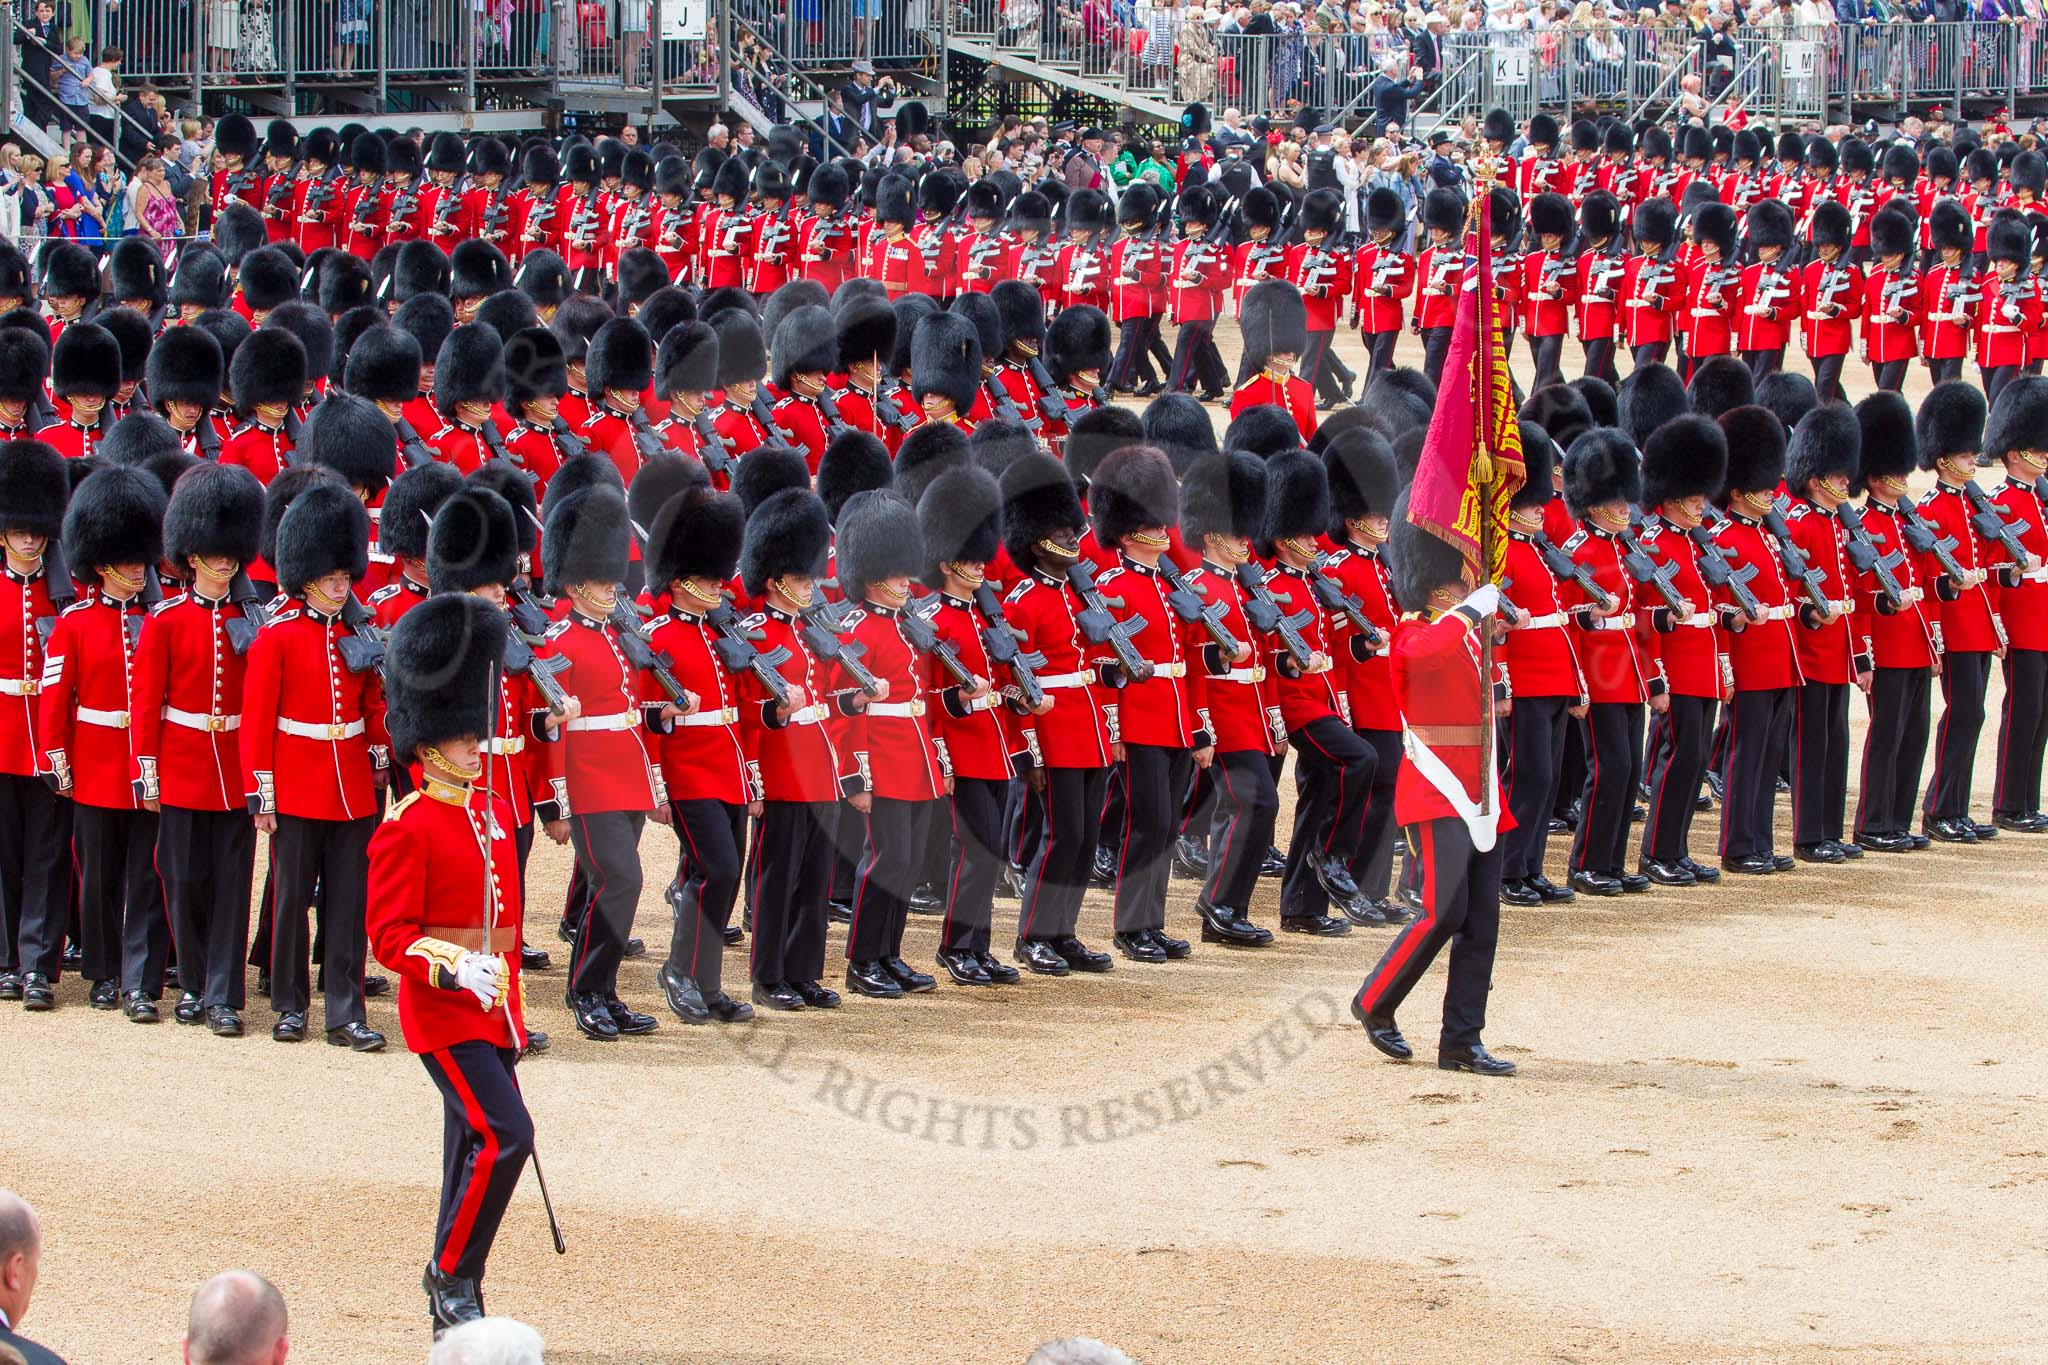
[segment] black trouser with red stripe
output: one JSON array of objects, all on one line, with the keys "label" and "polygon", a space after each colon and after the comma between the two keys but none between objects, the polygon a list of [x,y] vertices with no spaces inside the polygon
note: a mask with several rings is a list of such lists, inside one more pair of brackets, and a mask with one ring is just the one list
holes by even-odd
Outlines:
[{"label": "black trouser with red stripe", "polygon": [[1694,814],[1694,804],[1706,766],[1711,733],[1709,721],[1716,704],[1714,698],[1671,694],[1668,709],[1654,728],[1655,744],[1648,760],[1650,803],[1643,836],[1642,855],[1645,860],[1673,863],[1689,856],[1689,833]]},{"label": "black trouser with red stripe", "polygon": [[1124,817],[1114,901],[1115,932],[1125,934],[1165,927],[1164,905],[1170,871],[1168,855],[1176,835],[1193,764],[1189,750],[1125,742],[1125,761],[1120,765],[1125,786]]},{"label": "black trouser with red stripe", "polygon": [[1400,336],[1399,328],[1377,333],[1362,332],[1361,337],[1367,348],[1369,360],[1366,381],[1368,389],[1375,378],[1396,368],[1395,350]]},{"label": "black trouser with red stripe", "polygon": [[666,965],[671,976],[693,979],[704,993],[721,989],[725,926],[730,922],[742,874],[742,845],[746,834],[747,806],[713,799],[671,800],[672,826],[679,842],[679,861],[670,903],[674,925]]},{"label": "black trouser with red stripe", "polygon": [[1650,364],[1661,364],[1665,362],[1670,346],[1668,341],[1638,343],[1632,347],[1632,359],[1633,369],[1640,369]]},{"label": "black trouser with red stripe", "polygon": [[1871,368],[1876,389],[1880,391],[1901,392],[1909,364],[1910,358],[1876,363]]},{"label": "black trouser with red stripe", "polygon": [[1789,687],[1735,691],[1733,702],[1727,708],[1727,767],[1724,790],[1721,854],[1725,859],[1772,854],[1776,778],[1788,743],[1796,702],[1796,689]]},{"label": "black trouser with red stripe", "polygon": [[1573,870],[1616,876],[1623,872],[1635,789],[1635,774],[1641,769],[1644,728],[1642,703],[1592,702],[1582,723],[1587,753],[1587,773],[1582,795],[1582,812],[1574,840],[1571,865]]},{"label": "black trouser with red stripe", "polygon": [[1502,878],[1516,882],[1543,874],[1549,821],[1556,805],[1567,734],[1575,728],[1568,713],[1576,698],[1536,696],[1514,698],[1507,718],[1499,723],[1499,751],[1507,757],[1502,797],[1516,827],[1502,835]]},{"label": "black trouser with red stripe", "polygon": [[638,845],[647,815],[640,811],[610,811],[571,815],[569,822],[572,846],[589,895],[589,907],[575,933],[567,990],[572,994],[588,994],[608,999],[617,996],[617,972],[633,925],[642,886],[642,871]]},{"label": "black trouser with red stripe", "polygon": [[837,815],[835,802],[766,801],[756,828],[751,860],[754,913],[751,970],[753,983],[763,985],[818,980],[823,973],[826,932],[826,903],[835,852],[832,835]]},{"label": "black trouser with red stripe", "polygon": [[1183,393],[1198,381],[1205,392],[1217,392],[1229,389],[1228,376],[1213,341],[1214,322],[1210,320],[1179,323],[1168,390]]},{"label": "black trouser with red stripe", "polygon": [[0,774],[0,935],[0,970],[39,974],[54,982],[60,974],[62,947],[70,911],[73,872],[71,852],[74,803],[58,796],[41,777]]},{"label": "black trouser with red stripe", "polygon": [[1375,769],[1362,825],[1359,844],[1349,866],[1362,893],[1373,901],[1386,900],[1390,890],[1392,858],[1396,827],[1394,821],[1394,797],[1401,752],[1400,731],[1357,728],[1353,732],[1375,753]]},{"label": "black trouser with red stripe", "polygon": [[179,980],[184,990],[199,997],[204,1007],[223,1006],[238,1010],[245,1006],[246,973],[242,958],[248,935],[255,835],[247,810],[199,811],[164,805],[160,809],[156,858],[168,906]]},{"label": "black trouser with red stripe", "polygon": [[1615,339],[1611,336],[1582,339],[1584,363],[1582,377],[1597,378],[1617,387],[1619,382],[1615,361],[1617,347]]},{"label": "black trouser with red stripe", "polygon": [[909,902],[920,869],[922,845],[939,802],[873,797],[865,823],[865,841],[855,874],[847,954],[849,962],[862,963],[900,955]]},{"label": "black trouser with red stripe", "polygon": [[325,1028],[332,1029],[365,1019],[362,985],[368,954],[366,923],[367,848],[381,818],[375,814],[355,820],[322,820],[278,814],[270,845],[274,909],[269,961],[272,1008],[278,1013],[306,1013],[309,1007],[311,988],[308,961],[307,912],[317,904],[320,936],[324,947]]},{"label": "black trouser with red stripe", "polygon": [[1099,832],[1100,814],[1109,768],[1045,768],[1045,786],[1041,796],[1043,807],[1043,833],[1031,857],[1020,912],[1018,940],[1049,939],[1074,934]]},{"label": "black trouser with red stripe", "polygon": [[1750,369],[1753,379],[1761,379],[1777,371],[1782,367],[1784,347],[1769,349],[1745,350],[1740,353],[1741,360]]},{"label": "black trouser with red stripe", "polygon": [[1814,374],[1814,384],[1821,403],[1825,404],[1844,399],[1840,378],[1846,359],[1846,354],[1836,354],[1828,356],[1812,357],[1811,362]]},{"label": "black trouser with red stripe", "polygon": [[74,846],[78,862],[82,973],[90,981],[118,981],[121,992],[139,991],[153,999],[160,997],[171,938],[161,886],[155,865],[157,814],[146,810],[124,810],[77,804],[74,815]]},{"label": "black trouser with red stripe", "polygon": [[993,894],[1005,858],[1003,817],[1009,784],[1003,780],[954,776],[949,863],[945,879],[946,907],[941,939],[943,948],[985,953],[990,949]]},{"label": "black trouser with red stripe", "polygon": [[1998,396],[2011,381],[2020,376],[2021,368],[2018,364],[1994,366],[1980,366],[1982,388],[1987,406],[1995,403]]},{"label": "black trouser with red stripe", "polygon": [[1296,754],[1297,799],[1291,839],[1282,880],[1282,917],[1311,917],[1327,913],[1329,900],[1315,869],[1318,860],[1331,856],[1348,865],[1359,847],[1377,766],[1374,751],[1336,715],[1321,716],[1288,735]]},{"label": "black trouser with red stripe", "polygon": [[1934,770],[1923,801],[1923,814],[1926,821],[1969,818],[1970,792],[1978,740],[1984,718],[1986,690],[1992,655],[1989,651],[1951,652],[1943,654],[1942,688],[1945,708],[1936,736]]},{"label": "black trouser with red stripe", "polygon": [[1348,390],[1356,377],[1343,363],[1333,350],[1334,331],[1310,331],[1307,335],[1307,346],[1300,359],[1299,374],[1310,383],[1319,397],[1331,401],[1341,400],[1349,396]]},{"label": "black trouser with red stripe", "polygon": [[1868,720],[1855,825],[1856,835],[1905,835],[1909,832],[1930,730],[1931,671],[1927,668],[1878,668],[1874,670],[1868,705]]},{"label": "black trouser with red stripe", "polygon": [[1553,384],[1564,382],[1562,372],[1562,354],[1564,335],[1560,334],[1532,336],[1529,340],[1535,368],[1531,391]]},{"label": "black trouser with red stripe", "polygon": [[1206,904],[1247,913],[1265,854],[1271,844],[1278,808],[1277,788],[1267,754],[1250,750],[1219,751],[1210,769],[1216,794],[1210,828],[1210,866],[1201,897]]},{"label": "black trouser with red stripe", "polygon": [[2011,648],[2003,662],[2005,689],[1997,753],[1998,763],[1994,795],[1994,814],[2006,816],[2026,815],[2041,809],[2041,778],[2044,744],[2048,744],[2048,652]]},{"label": "black trouser with red stripe", "polygon": [[524,1167],[533,1152],[534,1128],[516,1081],[516,1051],[480,1041],[467,1041],[419,1055],[444,1100],[444,1173],[434,1246],[434,1266],[444,1274],[480,1283],[496,1234]]},{"label": "black trouser with red stripe", "polygon": [[1145,365],[1149,347],[1158,334],[1159,317],[1152,316],[1127,318],[1119,324],[1119,341],[1105,382],[1112,390],[1133,387],[1134,371]]},{"label": "black trouser with red stripe", "polygon": [[1928,370],[1931,384],[1936,385],[1961,378],[1965,358],[1960,356],[1940,358],[1928,357],[1924,360]]},{"label": "black trouser with red stripe", "polygon": [[1411,859],[1420,871],[1421,915],[1403,928],[1362,986],[1357,1000],[1367,1015],[1392,1017],[1448,940],[1451,944],[1439,1048],[1447,1050],[1481,1042],[1500,921],[1501,846],[1482,852],[1474,848],[1469,830],[1461,818],[1450,816],[1418,823],[1406,829]]},{"label": "black trouser with red stripe", "polygon": [[1847,786],[1849,685],[1808,681],[1799,687],[1794,726],[1793,815],[1795,845],[1805,846],[1842,839]]},{"label": "black trouser with red stripe", "polygon": [[1424,371],[1434,384],[1440,383],[1454,328],[1446,326],[1421,328],[1424,351]]}]

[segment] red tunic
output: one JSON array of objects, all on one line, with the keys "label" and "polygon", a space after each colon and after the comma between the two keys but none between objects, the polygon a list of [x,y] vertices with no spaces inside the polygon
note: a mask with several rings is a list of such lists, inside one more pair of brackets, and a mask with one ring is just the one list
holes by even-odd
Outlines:
[{"label": "red tunic", "polygon": [[1270,664],[1277,677],[1274,688],[1285,730],[1294,733],[1319,718],[1336,716],[1349,725],[1347,679],[1350,651],[1338,645],[1350,627],[1340,618],[1332,617],[1315,598],[1307,574],[1315,572],[1278,564],[1268,576],[1268,588],[1283,614],[1291,617],[1306,609],[1312,617],[1299,633],[1311,651],[1325,655],[1331,661],[1326,669],[1312,674],[1300,673],[1276,645]]},{"label": "red tunic", "polygon": [[379,804],[371,773],[388,763],[382,687],[377,672],[353,673],[344,666],[336,642],[349,631],[337,620],[296,604],[273,615],[249,650],[244,685],[243,724],[240,733],[241,756],[253,813],[274,813],[311,819],[352,820],[375,814]]},{"label": "red tunic", "polygon": [[1928,359],[1955,359],[1967,356],[1977,306],[1974,297],[1982,291],[1964,268],[1936,264],[1920,273],[1919,313],[1922,329],[1920,353]]},{"label": "red tunic", "polygon": [[1685,622],[1675,622],[1669,631],[1654,630],[1649,612],[1638,618],[1637,638],[1672,695],[1715,699],[1721,695],[1721,669],[1727,656],[1724,635],[1716,620],[1711,594],[1698,567],[1701,550],[1687,535],[1654,516],[1647,520],[1637,540],[1647,556],[1658,565],[1673,563],[1679,566],[1670,586],[1695,609]]},{"label": "red tunic", "polygon": [[[1105,596],[1124,600],[1118,616],[1140,626],[1130,641],[1139,655],[1155,666],[1153,676],[1141,681],[1128,678],[1106,708],[1112,740],[1182,750],[1214,743],[1201,664],[1207,631],[1178,617],[1168,605],[1166,580],[1155,570],[1127,559],[1096,578]],[[1115,666],[1115,656],[1107,645],[1091,644],[1090,662],[1100,669]]]},{"label": "red tunic", "polygon": [[[1481,686],[1479,638],[1469,617],[1453,610],[1432,622],[1413,615],[1402,619],[1392,640],[1392,684],[1405,721],[1460,783],[1467,798],[1475,803],[1481,799],[1481,731],[1490,713],[1490,688]],[[1457,811],[1404,753],[1395,782],[1395,819],[1404,826],[1458,815]],[[1504,832],[1514,827],[1513,817],[1498,801],[1496,831]]]},{"label": "red tunic", "polygon": [[29,778],[45,771],[38,700],[44,671],[44,653],[39,622],[55,623],[55,613],[43,572],[22,576],[9,569],[0,569],[0,772]]},{"label": "red tunic", "polygon": [[388,583],[371,594],[367,601],[379,628],[388,631],[408,612],[427,599],[429,589],[401,572]]},{"label": "red tunic", "polygon": [[963,665],[994,688],[972,702],[963,699],[963,689],[936,659],[927,659],[925,683],[928,709],[941,755],[957,778],[1003,781],[1015,775],[1009,754],[1024,747],[1014,713],[1005,703],[1003,689],[1009,678],[990,661],[981,633],[981,621],[971,602],[941,594],[930,621],[940,640],[951,645]]},{"label": "red tunic", "polygon": [[1278,384],[1265,371],[1255,375],[1233,393],[1230,405],[1230,415],[1234,418],[1249,408],[1267,403],[1279,407],[1295,420],[1304,444],[1314,435],[1318,424],[1313,392],[1309,383],[1298,375],[1290,375]]},{"label": "red tunic", "polygon": [[1223,294],[1233,277],[1228,248],[1212,245],[1207,240],[1184,239],[1174,248],[1168,281],[1173,319],[1176,323],[1211,322],[1221,315]]},{"label": "red tunic", "polygon": [[1511,531],[1506,554],[1503,593],[1525,619],[1509,632],[1499,656],[1516,697],[1566,697],[1578,701],[1586,698],[1586,686],[1569,620],[1559,599],[1560,581],[1545,563],[1531,536]]},{"label": "red tunic", "polygon": [[[1755,568],[1747,587],[1767,618],[1727,636],[1735,691],[1759,691],[1795,687],[1803,681],[1794,634],[1796,611],[1774,538],[1756,522],[1732,511],[1727,520],[1715,529],[1713,536],[1733,571]],[[1714,590],[1717,609],[1738,610],[1733,594],[1724,586]]]},{"label": "red tunic", "polygon": [[1596,586],[1618,607],[1597,623],[1590,616],[1591,597],[1573,581],[1567,580],[1558,586],[1566,611],[1573,616],[1577,652],[1587,686],[1587,698],[1594,703],[1642,703],[1651,695],[1654,669],[1634,630],[1639,612],[1648,613],[1649,603],[1636,600],[1636,586],[1622,568],[1620,542],[1588,525],[1562,547],[1576,563],[1587,570]]},{"label": "red tunic", "polygon": [[1852,324],[1860,317],[1866,290],[1860,268],[1842,261],[1828,264],[1816,260],[1808,262],[1801,271],[1800,298],[1802,305],[1801,345],[1810,359],[1848,354],[1852,347]]},{"label": "red tunic", "polygon": [[[1324,560],[1327,572],[1337,580],[1346,593],[1358,599],[1366,617],[1389,642],[1399,614],[1394,602],[1390,573],[1378,550],[1366,550],[1349,543],[1329,553]],[[1385,650],[1358,658],[1359,645],[1354,647],[1352,658],[1344,673],[1351,725],[1359,730],[1398,730],[1401,724]]]},{"label": "red tunic", "polygon": [[1416,272],[1420,285],[1414,323],[1418,329],[1451,327],[1455,324],[1456,303],[1465,267],[1465,254],[1461,244],[1453,242],[1443,246],[1430,246],[1417,259]]},{"label": "red tunic", "polygon": [[1918,351],[1917,336],[1923,325],[1920,294],[1911,275],[1873,266],[1863,281],[1863,297],[1857,311],[1862,321],[1862,349],[1865,360],[1872,365],[1916,357]]},{"label": "red tunic", "polygon": [[144,625],[135,658],[130,693],[134,756],[141,774],[153,771],[159,800],[166,806],[204,811],[246,810],[247,784],[238,741],[246,660],[231,648],[226,624],[241,614],[237,605],[180,593],[155,606]]},{"label": "red tunic", "polygon": [[[1938,625],[1942,649],[1947,653],[1991,652],[2005,642],[1998,604],[2004,587],[1994,570],[1982,584],[1966,589],[1951,583],[1938,597]],[[1951,554],[1962,570],[1993,570],[2002,555],[1979,535],[1971,521],[1972,509],[1959,488],[1938,478],[1935,487],[1922,497],[1919,506],[1920,516],[1932,525],[1938,538],[1952,538],[1957,542]],[[1930,582],[1942,573],[1936,558],[1930,553],[1922,558],[1921,571]]]},{"label": "red tunic", "polygon": [[778,717],[775,704],[765,686],[750,674],[740,679],[739,721],[749,777],[755,798],[774,801],[824,803],[840,799],[842,761],[827,723],[852,703],[833,694],[832,675],[838,671],[821,664],[805,643],[801,622],[778,610],[771,609],[746,621],[749,630],[762,632],[755,644],[763,653],[786,647],[790,654],[777,670],[786,681],[804,689],[804,703],[786,718]]},{"label": "red tunic", "polygon": [[1101,685],[1099,672],[1089,661],[1095,647],[1082,634],[1076,618],[1082,607],[1066,580],[1034,572],[1021,578],[1005,600],[1004,612],[1011,624],[1024,634],[1023,649],[1046,656],[1038,677],[1054,707],[1043,716],[1025,717],[1021,726],[1031,762],[1057,768],[1098,768],[1110,763],[1106,704],[1113,700],[1113,689]]},{"label": "red tunic", "polygon": [[145,615],[134,599],[117,603],[95,592],[62,612],[48,642],[38,702],[46,773],[68,768],[75,786],[70,794],[81,805],[120,810],[136,810],[135,768],[131,747],[129,696],[135,650]]},{"label": "red tunic", "polygon": [[1404,320],[1404,300],[1415,292],[1418,274],[1415,260],[1393,246],[1371,243],[1361,248],[1353,272],[1354,320],[1365,334],[1373,335],[1400,330]]},{"label": "red tunic", "polygon": [[1333,332],[1338,324],[1342,303],[1351,291],[1352,254],[1300,243],[1288,249],[1284,276],[1297,286],[1303,298],[1310,333]]},{"label": "red tunic", "polygon": [[682,686],[699,698],[696,710],[674,722],[671,731],[657,745],[670,801],[714,800],[730,804],[744,804],[751,798],[739,719],[741,699],[736,678],[728,672],[715,649],[716,634],[699,616],[674,611],[647,623],[654,648],[668,656],[670,669]]},{"label": "red tunic", "polygon": [[2006,286],[1986,278],[1974,315],[1974,344],[1977,362],[1982,367],[2017,366],[2026,363],[2028,335],[2040,330],[2042,322],[2041,299],[2035,281],[2023,279]]},{"label": "red tunic", "polygon": [[945,764],[941,761],[927,698],[928,661],[917,655],[901,632],[899,613],[870,603],[845,615],[843,637],[866,648],[861,663],[889,688],[887,698],[856,708],[842,708],[833,728],[842,791],[851,794],[865,791],[886,799],[909,801],[933,800],[944,793]]},{"label": "red tunic", "polygon": [[663,800],[662,783],[645,731],[660,728],[653,717],[660,706],[645,678],[628,664],[613,628],[572,608],[549,633],[542,655],[567,659],[570,666],[556,677],[563,690],[581,701],[582,715],[564,724],[561,742],[544,746],[547,798],[535,804],[540,819],[568,819],[600,812],[653,810]]},{"label": "red tunic", "polygon": [[[2014,565],[1999,594],[1999,609],[2008,642],[2013,649],[2048,650],[2048,566],[2024,571]],[[2013,525],[2022,548],[2048,565],[2048,527],[2044,527],[2044,507],[2032,484],[2006,478],[1990,497],[2006,522]],[[2010,564],[2010,557],[1996,544],[1990,547],[1996,558]]]},{"label": "red tunic", "polygon": [[[1908,600],[1901,611],[1889,611],[1879,603],[1883,600],[1873,571],[1858,573],[1855,586],[1857,605],[1852,627],[1860,635],[1859,652],[1870,657],[1876,668],[1932,668],[1936,663],[1933,589],[1916,556],[1909,551],[1890,573]],[[1862,513],[1863,524],[1880,557],[1905,548],[1898,511],[1873,497],[1868,499]]]},{"label": "red tunic", "polygon": [[1222,603],[1227,609],[1220,623],[1233,637],[1251,647],[1251,657],[1241,664],[1225,658],[1216,644],[1205,639],[1199,650],[1210,729],[1219,752],[1253,752],[1268,755],[1278,752],[1286,736],[1277,705],[1277,672],[1272,661],[1278,641],[1254,630],[1243,610],[1249,597],[1233,572],[1203,560],[1189,575],[1190,581],[1209,603]]},{"label": "red tunic", "polygon": [[1824,625],[1813,625],[1803,618],[1795,639],[1803,681],[1847,685],[1867,662],[1860,659],[1856,641],[1861,636],[1850,628],[1855,605],[1846,550],[1847,537],[1836,518],[1795,495],[1786,514],[1787,527],[1810,567],[1819,571],[1826,579],[1822,592],[1842,615]]},{"label": "red tunic", "polygon": [[1628,261],[1615,245],[1607,249],[1586,251],[1578,258],[1574,289],[1577,334],[1581,340],[1613,340],[1618,326],[1625,292]]}]

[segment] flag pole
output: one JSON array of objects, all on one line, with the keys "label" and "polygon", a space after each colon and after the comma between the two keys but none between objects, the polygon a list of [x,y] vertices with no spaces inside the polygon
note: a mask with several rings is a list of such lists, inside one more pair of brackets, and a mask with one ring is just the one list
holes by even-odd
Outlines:
[{"label": "flag pole", "polygon": [[[1496,472],[1490,457],[1495,378],[1493,373],[1496,314],[1490,250],[1490,198],[1498,173],[1498,162],[1491,156],[1478,161],[1478,192],[1470,209],[1476,238],[1479,282],[1475,304],[1479,325],[1473,377],[1476,409],[1471,484],[1479,496],[1479,557],[1483,582],[1494,582],[1494,535],[1491,486]],[[1491,778],[1495,760],[1496,727],[1493,712],[1494,619],[1481,622],[1479,661],[1481,711],[1479,767],[1477,782],[1481,812],[1493,816],[1496,784]]]}]

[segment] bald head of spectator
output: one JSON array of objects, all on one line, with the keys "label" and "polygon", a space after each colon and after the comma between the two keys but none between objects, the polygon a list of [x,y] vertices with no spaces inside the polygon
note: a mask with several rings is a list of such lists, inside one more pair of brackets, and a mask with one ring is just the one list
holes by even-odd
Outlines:
[{"label": "bald head of spectator", "polygon": [[0,1189],[0,1313],[12,1328],[19,1329],[37,1285],[42,1245],[40,1223],[32,1207],[12,1191]]},{"label": "bald head of spectator", "polygon": [[280,1292],[262,1277],[246,1271],[228,1271],[208,1281],[195,1293],[189,1311],[183,1358],[187,1365],[283,1365],[289,1352],[287,1308]]},{"label": "bald head of spectator", "polygon": [[453,1327],[444,1333],[434,1346],[428,1359],[428,1365],[543,1365],[543,1343],[538,1331],[525,1324],[506,1317],[486,1317]]}]

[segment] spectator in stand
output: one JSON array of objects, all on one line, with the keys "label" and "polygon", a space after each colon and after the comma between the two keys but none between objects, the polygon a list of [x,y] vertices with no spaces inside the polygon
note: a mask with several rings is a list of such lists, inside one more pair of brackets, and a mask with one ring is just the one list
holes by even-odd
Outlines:
[{"label": "spectator in stand", "polygon": [[1270,183],[1285,186],[1299,194],[1306,192],[1306,173],[1300,159],[1300,150],[1298,145],[1292,142],[1283,142],[1272,149],[1272,154],[1267,160],[1268,179]]},{"label": "spectator in stand", "polygon": [[22,158],[21,149],[13,142],[0,143],[0,237],[10,242],[18,242],[21,236],[21,217],[23,202],[20,192],[22,183],[20,168]]},{"label": "spectator in stand", "polygon": [[70,148],[68,170],[53,187],[56,209],[51,234],[66,236],[97,252],[103,249],[107,210],[99,197],[96,179],[92,170],[93,148],[90,142],[78,141]]},{"label": "spectator in stand", "polygon": [[195,1293],[188,1311],[188,1323],[183,1343],[183,1365],[284,1365],[290,1349],[286,1303],[277,1289],[263,1278],[247,1271],[227,1271],[209,1280]]},{"label": "spectator in stand", "polygon": [[852,79],[841,87],[842,101],[856,127],[865,133],[877,132],[881,116],[896,100],[896,87],[893,77],[883,77],[877,82],[873,63],[863,60],[854,62]]},{"label": "spectator in stand", "polygon": [[1380,61],[1380,72],[1368,88],[1368,97],[1374,109],[1377,126],[1384,132],[1396,126],[1407,126],[1409,103],[1423,97],[1420,67],[1405,64],[1400,53],[1388,53]]},{"label": "spectator in stand", "polygon": [[1205,102],[1213,96],[1216,79],[1216,53],[1213,25],[1204,10],[1191,4],[1184,12],[1184,21],[1177,36],[1178,52],[1177,80],[1179,98],[1191,102]]},{"label": "spectator in stand", "polygon": [[22,153],[20,161],[21,182],[18,188],[20,232],[16,240],[20,249],[32,262],[43,239],[56,231],[57,206],[52,186],[45,180],[46,162],[42,156],[31,151]]},{"label": "spectator in stand", "polygon": [[443,1333],[430,1352],[429,1365],[543,1365],[543,1342],[537,1331],[522,1323],[503,1317],[486,1317],[461,1324]]},{"label": "spectator in stand", "polygon": [[38,1281],[42,1248],[40,1223],[31,1205],[10,1191],[0,1188],[0,1344],[18,1353],[27,1365],[64,1365],[59,1355],[19,1334],[19,1328],[26,1316]]},{"label": "spectator in stand", "polygon": [[37,0],[30,19],[16,31],[16,44],[20,48],[19,67],[29,83],[22,87],[23,112],[29,122],[40,128],[60,126],[62,117],[53,89],[53,71],[63,46],[63,40],[51,0]]},{"label": "spectator in stand", "polygon": [[90,119],[94,131],[106,145],[114,146],[119,135],[118,124],[120,107],[115,76],[123,59],[122,48],[110,46],[101,50],[98,64],[91,68],[86,79]]},{"label": "spectator in stand", "polygon": [[83,135],[89,124],[91,101],[87,85],[95,69],[85,55],[86,45],[83,37],[66,38],[63,55],[57,59],[56,80],[56,95],[65,117],[65,141],[67,145]]},{"label": "spectator in stand", "polygon": [[147,155],[141,161],[128,191],[130,209],[127,221],[135,227],[139,235],[156,243],[162,252],[182,233],[182,215],[179,195],[168,185],[165,162],[159,156]]}]

